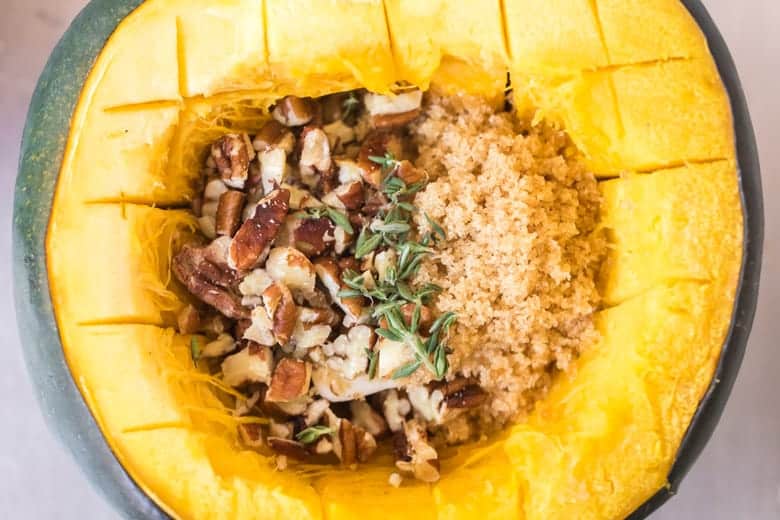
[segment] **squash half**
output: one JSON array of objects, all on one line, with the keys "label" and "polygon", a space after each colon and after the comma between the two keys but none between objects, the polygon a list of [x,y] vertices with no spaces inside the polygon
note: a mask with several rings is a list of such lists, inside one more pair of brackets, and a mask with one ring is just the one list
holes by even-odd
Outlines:
[{"label": "squash half", "polygon": [[[617,518],[627,516],[663,486],[689,423],[712,377],[730,323],[741,264],[743,223],[729,101],[699,28],[678,0],[428,0],[149,0],[121,22],[92,69],[75,112],[56,191],[46,246],[52,300],[67,362],[83,396],[117,458],[139,486],[165,511],[176,518],[447,518]],[[442,459],[442,480],[434,485],[414,484],[389,488],[384,460],[355,472],[316,467],[277,473],[264,456],[241,448],[233,420],[211,390],[218,382],[196,372],[189,358],[188,339],[169,328],[181,299],[168,285],[170,252],[194,224],[184,210],[207,143],[228,129],[250,131],[264,119],[273,100],[284,95],[318,95],[361,87],[387,92],[397,80],[502,99],[506,73],[511,73],[517,106],[565,127],[602,181],[602,223],[613,243],[599,281],[606,305],[596,318],[603,340],[578,360],[573,376],[561,378],[527,421],[490,440],[453,449]]]}]

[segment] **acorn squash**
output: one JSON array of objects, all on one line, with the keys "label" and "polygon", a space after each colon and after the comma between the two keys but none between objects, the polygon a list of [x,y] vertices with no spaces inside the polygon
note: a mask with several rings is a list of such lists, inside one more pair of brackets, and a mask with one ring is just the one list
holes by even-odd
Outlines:
[{"label": "acorn squash", "polygon": [[[136,483],[170,516],[185,518],[615,518],[627,516],[665,485],[680,443],[712,377],[731,319],[743,253],[743,222],[730,103],[700,28],[678,0],[428,0],[148,0],[123,20],[104,47],[84,85],[72,122],[54,199],[46,245],[51,297],[66,359],[73,377],[114,454]],[[228,130],[251,131],[266,118],[272,101],[284,95],[313,96],[362,87],[387,93],[397,81],[483,95],[502,103],[509,72],[516,106],[564,127],[602,181],[601,221],[613,244],[599,279],[605,306],[596,319],[603,339],[577,361],[573,377],[562,377],[528,420],[493,438],[454,449],[442,462],[441,482],[391,488],[381,460],[356,471],[312,467],[277,473],[262,454],[242,448],[236,437],[236,422],[211,390],[219,383],[193,368],[187,338],[173,333],[172,317],[183,301],[170,284],[169,260],[178,240],[195,228],[184,207],[193,196],[192,185],[207,144]]]}]

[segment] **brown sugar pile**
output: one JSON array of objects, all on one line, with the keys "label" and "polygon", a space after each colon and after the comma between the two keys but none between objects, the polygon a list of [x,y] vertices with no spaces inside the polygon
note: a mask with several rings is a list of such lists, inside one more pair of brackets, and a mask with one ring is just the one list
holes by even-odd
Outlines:
[{"label": "brown sugar pile", "polygon": [[[412,138],[418,149],[417,165],[430,173],[432,181],[414,200],[419,209],[418,224],[425,228],[424,212],[444,227],[448,240],[421,272],[419,281],[436,283],[444,288],[437,301],[438,311],[454,311],[459,317],[450,342],[452,372],[475,377],[491,397],[476,419],[482,432],[522,418],[549,388],[556,373],[569,370],[574,359],[598,338],[592,316],[600,301],[594,279],[607,245],[597,228],[600,197],[595,176],[586,170],[566,134],[545,124],[534,125],[474,97],[427,94],[422,118],[412,128]],[[445,432],[450,441],[468,435],[468,426],[451,424]]]}]

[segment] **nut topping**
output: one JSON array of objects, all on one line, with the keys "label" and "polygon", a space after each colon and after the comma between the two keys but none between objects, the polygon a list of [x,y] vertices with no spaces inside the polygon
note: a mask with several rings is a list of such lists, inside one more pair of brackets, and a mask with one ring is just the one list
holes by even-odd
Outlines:
[{"label": "nut topping", "polygon": [[306,127],[301,136],[302,147],[300,155],[299,166],[303,182],[312,188],[316,186],[321,175],[330,171],[332,166],[331,153],[328,137],[322,129],[314,127]]},{"label": "nut topping", "polygon": [[217,235],[233,236],[241,223],[241,216],[246,196],[243,192],[232,190],[228,190],[220,196],[216,217],[216,221],[215,230]]},{"label": "nut topping", "polygon": [[401,141],[398,135],[394,133],[386,131],[375,131],[370,133],[362,143],[358,157],[357,163],[360,168],[364,180],[375,187],[380,187],[383,179],[383,174],[381,165],[371,160],[370,157],[382,157],[389,153],[397,158],[401,156],[403,151]]},{"label": "nut topping", "polygon": [[206,260],[205,248],[198,248],[190,246],[184,246],[180,252],[173,259],[172,268],[175,276],[188,290],[192,294],[205,303],[215,308],[229,318],[240,319],[249,317],[249,311],[241,305],[240,299],[230,291],[225,288],[235,283],[235,278],[232,273]]},{"label": "nut topping", "polygon": [[315,105],[313,101],[309,99],[292,96],[287,96],[277,103],[272,112],[273,118],[284,126],[291,127],[302,126],[309,123],[315,115]]},{"label": "nut topping", "polygon": [[272,322],[272,332],[277,343],[284,345],[289,341],[295,326],[297,311],[293,297],[289,289],[283,284],[278,282],[274,282],[263,292],[262,297],[265,308]]},{"label": "nut topping", "polygon": [[192,305],[187,305],[180,310],[177,315],[177,327],[180,334],[194,334],[200,330],[201,322],[200,312]]},{"label": "nut topping", "polygon": [[304,460],[309,456],[308,452],[303,444],[293,440],[276,437],[268,437],[267,441],[272,450],[281,455],[297,460]]},{"label": "nut topping", "polygon": [[223,362],[221,366],[224,383],[232,387],[236,387],[246,383],[268,383],[270,380],[273,360],[273,356],[269,348],[251,342],[247,347],[237,353],[227,357]]},{"label": "nut topping", "polygon": [[289,191],[278,189],[269,194],[258,203],[254,215],[241,226],[235,236],[230,246],[230,262],[239,270],[248,270],[253,268],[263,259],[276,235],[288,210]]},{"label": "nut topping", "polygon": [[303,396],[308,392],[311,379],[311,367],[307,362],[286,358],[282,358],[274,370],[269,389],[266,395],[266,402],[288,402],[293,401]]},{"label": "nut topping", "polygon": [[314,290],[316,281],[316,274],[313,265],[307,257],[297,249],[290,247],[278,247],[271,250],[266,261],[266,270],[272,279],[282,283],[295,292],[297,290],[307,293]]},{"label": "nut topping", "polygon": [[295,145],[295,138],[292,132],[285,126],[275,120],[270,120],[263,126],[255,137],[253,143],[254,149],[258,152],[265,152],[275,148],[281,149],[287,154],[293,153]]},{"label": "nut topping", "polygon": [[255,152],[247,134],[229,134],[224,136],[211,146],[211,156],[222,179],[228,186],[238,189],[243,189],[245,183],[248,177],[249,167],[250,162],[255,159]]}]

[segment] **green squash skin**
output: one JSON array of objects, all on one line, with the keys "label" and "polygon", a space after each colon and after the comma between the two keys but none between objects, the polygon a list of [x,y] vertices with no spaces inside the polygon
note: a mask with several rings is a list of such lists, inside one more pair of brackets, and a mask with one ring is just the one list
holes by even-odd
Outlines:
[{"label": "green squash skin", "polygon": [[120,465],[108,446],[77,388],[65,361],[51,303],[45,255],[45,240],[55,187],[67,139],[70,123],[82,86],[105,43],[121,20],[141,4],[143,0],[93,0],[76,18],[53,52],[40,78],[31,101],[23,137],[14,203],[13,238],[13,256],[17,320],[28,370],[47,423],[65,445],[93,484],[116,509],[128,518],[159,519],[168,518],[144,492],[140,490]]},{"label": "green squash skin", "polygon": [[[55,187],[67,139],[70,123],[83,83],[106,41],[121,20],[141,4],[143,0],[92,0],[75,20],[53,52],[41,76],[31,102],[23,138],[15,195],[13,229],[13,257],[17,319],[27,366],[46,420],[97,489],[125,518],[164,519],[168,517],[130,478],[113,455],[77,388],[64,358],[51,302],[45,254],[45,240]],[[757,299],[763,237],[763,216],[760,174],[753,130],[734,64],[720,34],[699,0],[683,0],[704,31],[731,99],[736,131],[741,193],[745,210],[745,240],[743,265],[731,327],[713,380],[693,419],[668,478],[669,484],[640,506],[629,518],[645,518],[672,496],[711,435],[724,407],[743,357]]]}]

